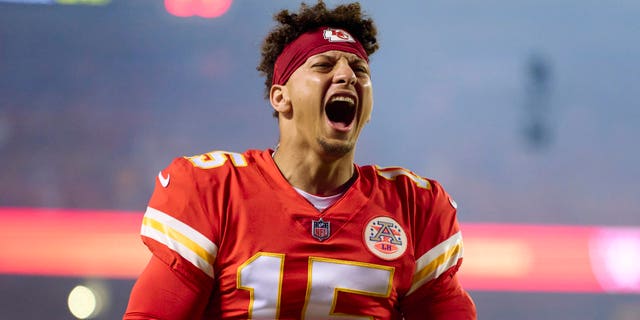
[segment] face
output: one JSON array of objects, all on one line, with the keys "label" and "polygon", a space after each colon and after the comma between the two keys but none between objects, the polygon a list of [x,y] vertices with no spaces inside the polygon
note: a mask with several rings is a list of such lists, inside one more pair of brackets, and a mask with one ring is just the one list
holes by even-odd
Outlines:
[{"label": "face", "polygon": [[290,113],[284,115],[280,118],[282,139],[295,139],[295,143],[304,149],[308,147],[327,156],[340,157],[353,152],[359,135],[362,129],[369,120],[371,114],[373,102],[369,65],[366,61],[353,54],[341,51],[328,51],[310,57],[290,77],[283,89],[290,101]]}]

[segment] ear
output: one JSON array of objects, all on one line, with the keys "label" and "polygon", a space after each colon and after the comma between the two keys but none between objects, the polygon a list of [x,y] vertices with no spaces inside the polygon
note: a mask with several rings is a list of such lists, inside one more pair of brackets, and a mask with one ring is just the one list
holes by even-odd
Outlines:
[{"label": "ear", "polygon": [[281,114],[286,114],[292,111],[291,101],[289,96],[287,87],[284,85],[272,85],[270,91],[270,102],[273,109],[277,112]]}]

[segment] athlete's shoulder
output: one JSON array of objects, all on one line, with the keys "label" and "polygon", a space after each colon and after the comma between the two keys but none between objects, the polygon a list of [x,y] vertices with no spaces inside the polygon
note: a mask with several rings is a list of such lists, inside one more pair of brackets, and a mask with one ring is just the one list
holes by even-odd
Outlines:
[{"label": "athlete's shoulder", "polygon": [[244,167],[248,166],[250,160],[252,160],[257,156],[258,152],[253,150],[250,150],[243,153],[220,150],[214,150],[205,153],[181,157],[194,168],[198,170],[208,170],[222,168]]},{"label": "athlete's shoulder", "polygon": [[236,178],[240,175],[245,175],[246,169],[259,156],[259,152],[250,151],[243,153],[223,151],[212,151],[201,154],[175,158],[171,164],[158,173],[155,188],[148,205],[141,231],[145,244],[168,265],[173,265],[176,259],[189,261],[178,268],[180,273],[189,278],[194,266],[208,276],[213,278],[213,265],[222,233],[219,222],[225,213],[225,204],[237,195],[236,191],[245,186]]},{"label": "athlete's shoulder", "polygon": [[261,160],[263,153],[268,151],[252,150],[248,150],[242,153],[230,151],[218,150],[214,150],[205,153],[188,156],[179,157],[174,160],[170,167],[176,167],[176,169],[190,172],[194,179],[199,180],[204,180],[215,179],[216,176],[221,177],[226,176],[239,168],[243,168],[254,165]]},{"label": "athlete's shoulder", "polygon": [[408,169],[399,166],[383,167],[376,165],[369,165],[358,168],[363,182],[370,185],[379,192],[394,194],[401,198],[411,198],[413,202],[422,200],[430,202],[435,201],[443,201],[450,202],[455,209],[455,203],[437,180],[419,175]]},{"label": "athlete's shoulder", "polygon": [[359,171],[362,179],[370,183],[374,183],[382,188],[409,188],[414,189],[430,190],[439,185],[436,180],[421,176],[406,168],[398,166],[383,167],[376,165],[368,165],[366,166],[362,166]]}]

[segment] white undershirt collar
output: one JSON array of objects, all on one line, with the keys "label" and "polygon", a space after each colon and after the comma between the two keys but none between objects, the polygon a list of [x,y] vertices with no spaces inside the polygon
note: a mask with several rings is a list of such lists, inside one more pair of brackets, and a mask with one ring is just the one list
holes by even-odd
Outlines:
[{"label": "white undershirt collar", "polygon": [[315,207],[317,210],[322,211],[332,205],[336,202],[344,195],[344,191],[340,193],[333,195],[324,197],[315,195],[308,193],[301,189],[294,187],[295,190]]}]

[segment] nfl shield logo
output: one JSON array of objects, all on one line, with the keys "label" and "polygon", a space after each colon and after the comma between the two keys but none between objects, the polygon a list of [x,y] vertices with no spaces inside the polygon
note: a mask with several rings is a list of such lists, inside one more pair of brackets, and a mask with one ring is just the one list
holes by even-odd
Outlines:
[{"label": "nfl shield logo", "polygon": [[320,241],[323,241],[327,239],[330,235],[330,222],[326,222],[321,218],[318,220],[312,220],[312,228],[311,232],[313,237]]}]

